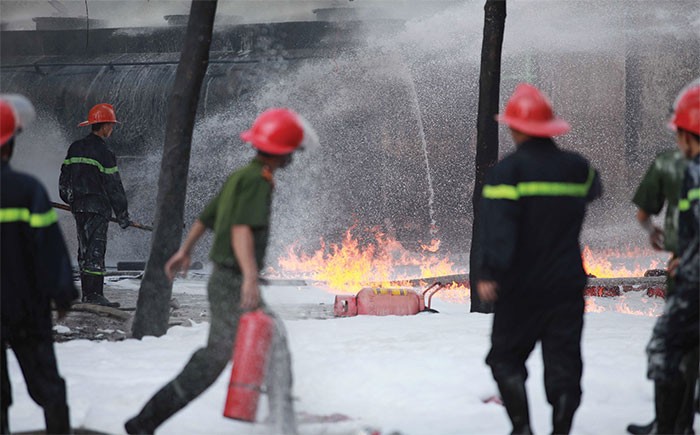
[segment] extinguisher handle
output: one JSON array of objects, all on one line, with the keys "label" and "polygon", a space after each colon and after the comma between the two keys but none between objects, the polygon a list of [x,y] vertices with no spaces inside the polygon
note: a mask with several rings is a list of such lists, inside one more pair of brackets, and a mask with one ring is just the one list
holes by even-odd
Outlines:
[{"label": "extinguisher handle", "polygon": [[426,293],[432,289],[437,286],[441,286],[442,284],[439,282],[435,282],[429,286],[422,292],[422,296],[425,297]]},{"label": "extinguisher handle", "polygon": [[431,303],[433,295],[434,295],[439,291],[445,287],[442,283],[438,282],[435,282],[423,291],[423,296],[425,299],[425,296],[429,291],[428,300],[426,304],[425,303],[426,311],[435,311],[431,309]]}]

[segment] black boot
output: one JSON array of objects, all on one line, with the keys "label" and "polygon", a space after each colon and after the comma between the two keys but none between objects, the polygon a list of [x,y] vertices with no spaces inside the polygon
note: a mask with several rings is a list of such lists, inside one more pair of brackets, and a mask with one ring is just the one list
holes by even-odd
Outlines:
[{"label": "black boot", "polygon": [[172,382],[167,384],[152,397],[143,408],[139,414],[126,422],[124,427],[128,434],[153,434],[158,426],[185,406],[188,402],[178,395]]},{"label": "black boot", "polygon": [[655,381],[655,401],[657,424],[655,434],[667,434],[676,433],[676,424],[680,409],[682,405],[685,388],[684,382],[665,382]]},{"label": "black boot", "polygon": [[695,413],[694,405],[695,383],[684,382],[682,389],[681,398],[675,424],[675,429],[674,433],[683,434],[694,434],[693,428]]},{"label": "black boot", "polygon": [[116,308],[117,308],[121,305],[117,302],[111,302],[103,295],[104,281],[104,277],[100,275],[95,275],[85,273],[81,274],[82,296],[82,302]]},{"label": "black boot", "polygon": [[553,434],[568,434],[570,431],[574,415],[580,403],[580,398],[578,395],[568,394],[564,394],[558,398],[553,405]]},{"label": "black boot", "polygon": [[46,427],[46,434],[70,434],[71,432],[69,412],[69,408],[65,405],[60,405],[56,406],[48,406],[44,408],[44,412]]},{"label": "black boot", "polygon": [[9,421],[8,408],[4,407],[3,407],[1,416],[0,427],[1,433],[0,431],[1,435],[10,434],[9,427]]},{"label": "black boot", "polygon": [[656,429],[656,418],[653,421],[646,425],[640,425],[632,424],[628,425],[627,430],[630,434],[637,435],[647,435],[653,432],[658,432],[654,429]]},{"label": "black boot", "polygon": [[512,434],[532,434],[529,423],[529,410],[524,378],[520,376],[514,376],[498,382],[498,386],[505,406],[513,426]]},{"label": "black boot", "polygon": [[693,430],[695,413],[695,400],[696,384],[698,376],[698,350],[697,348],[686,354],[681,362],[680,369],[682,374],[683,386],[683,394],[682,399],[676,420],[675,433],[684,434],[694,434]]}]

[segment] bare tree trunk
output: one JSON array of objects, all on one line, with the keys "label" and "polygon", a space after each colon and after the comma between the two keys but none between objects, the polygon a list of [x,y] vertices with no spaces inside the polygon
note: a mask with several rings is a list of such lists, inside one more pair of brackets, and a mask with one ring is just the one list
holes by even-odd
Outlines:
[{"label": "bare tree trunk", "polygon": [[483,187],[485,174],[488,169],[496,164],[498,157],[498,126],[494,118],[499,108],[501,65],[501,54],[506,15],[506,0],[486,0],[485,7],[485,16],[481,58],[481,64],[479,84],[479,102],[477,124],[477,147],[475,161],[475,183],[472,201],[474,214],[470,260],[471,312],[489,313],[493,311],[492,305],[481,301],[476,291],[476,283],[478,279],[477,262],[481,254],[481,249],[479,237],[481,191]]},{"label": "bare tree trunk", "polygon": [[207,70],[212,33],[217,4],[217,0],[192,0],[187,30],[174,84],[169,103],[165,140],[158,187],[156,222],[152,238],[152,246],[145,273],[140,289],[132,331],[133,337],[138,338],[148,335],[161,336],[167,331],[169,316],[169,303],[172,293],[172,285],[165,274],[164,266],[168,259],[178,248],[182,237],[184,208],[193,128],[200,94],[201,85]]}]

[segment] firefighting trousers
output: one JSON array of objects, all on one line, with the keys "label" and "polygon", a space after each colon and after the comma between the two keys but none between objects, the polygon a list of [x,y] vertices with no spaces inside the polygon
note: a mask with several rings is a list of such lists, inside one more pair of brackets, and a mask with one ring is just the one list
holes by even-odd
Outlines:
[{"label": "firefighting trousers", "polygon": [[491,367],[494,378],[498,384],[516,376],[526,379],[528,374],[525,363],[537,342],[541,342],[544,370],[545,390],[549,404],[555,405],[563,396],[578,400],[581,395],[580,381],[582,374],[582,364],[580,344],[583,325],[584,303],[583,297],[572,300],[559,302],[554,307],[549,305],[523,310],[523,305],[511,300],[506,303],[497,303],[494,316],[492,335],[492,346],[485,362]]},{"label": "firefighting trousers", "polygon": [[96,275],[103,275],[105,270],[105,263],[104,261],[107,241],[108,219],[99,214],[93,213],[74,213],[79,247],[78,252],[78,262],[81,272]]},{"label": "firefighting trousers", "polygon": [[[144,407],[140,414],[136,418],[141,427],[152,430],[197,397],[214,383],[231,359],[233,347],[240,317],[243,313],[239,306],[242,281],[242,276],[229,268],[216,266],[208,282],[208,295],[210,304],[211,322],[207,345],[194,353],[181,372],[170,382],[163,387]],[[269,397],[270,417],[278,426],[277,433],[296,433],[291,391],[292,385],[291,359],[282,323],[276,316],[263,306],[266,313],[275,319],[277,332],[273,338],[271,359],[267,373],[266,386]],[[225,399],[225,392],[221,391],[222,405]]]},{"label": "firefighting trousers", "polygon": [[9,339],[3,337],[0,362],[1,380],[1,399],[3,411],[7,409],[12,403],[12,394],[7,365],[7,349],[8,343],[14,353],[22,371],[30,397],[40,406],[47,409],[66,406],[66,389],[64,380],[59,376],[54,350],[53,341],[49,338],[29,338],[25,337]]},{"label": "firefighting trousers", "polygon": [[697,351],[700,339],[699,292],[697,283],[691,283],[677,282],[675,292],[667,298],[663,314],[658,318],[653,330],[651,339],[647,347],[648,363],[647,377],[652,380],[662,382],[674,382],[682,377],[697,376],[697,367],[689,367],[683,362],[687,355]]}]

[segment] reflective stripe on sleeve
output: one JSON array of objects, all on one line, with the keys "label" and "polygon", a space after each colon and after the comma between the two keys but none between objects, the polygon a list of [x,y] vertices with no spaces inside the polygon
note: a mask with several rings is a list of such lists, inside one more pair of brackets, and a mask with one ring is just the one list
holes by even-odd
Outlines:
[{"label": "reflective stripe on sleeve", "polygon": [[689,210],[692,202],[700,199],[700,188],[694,188],[689,190],[687,198],[680,199],[678,205],[678,209],[681,211],[685,211]]},{"label": "reflective stripe on sleeve", "polygon": [[0,210],[0,223],[23,222],[28,223],[31,227],[38,228],[50,226],[52,224],[57,222],[57,216],[54,209],[52,209],[44,213],[31,213],[30,209],[22,208],[5,208]]},{"label": "reflective stripe on sleeve", "polygon": [[63,163],[64,165],[79,164],[86,164],[96,166],[100,172],[107,174],[112,174],[118,172],[118,166],[106,168],[99,162],[97,160],[83,157],[70,157],[72,158],[65,159]]},{"label": "reflective stripe on sleeve", "polygon": [[484,198],[493,199],[502,199],[517,200],[519,197],[518,191],[516,186],[510,185],[485,185],[482,194]]},{"label": "reflective stripe on sleeve", "polygon": [[585,183],[575,183],[555,182],[535,181],[521,182],[516,185],[485,185],[482,194],[484,198],[491,199],[517,200],[522,197],[545,196],[585,197],[588,193],[595,177],[595,172],[593,168],[589,168],[589,176]]}]

